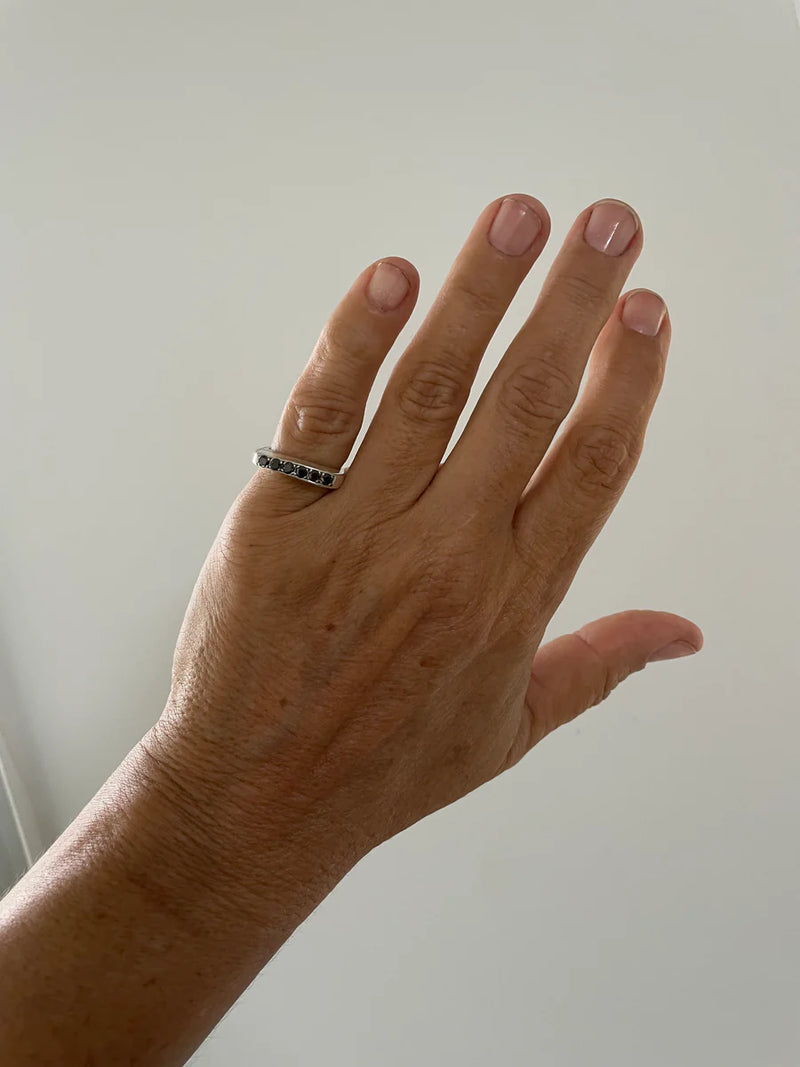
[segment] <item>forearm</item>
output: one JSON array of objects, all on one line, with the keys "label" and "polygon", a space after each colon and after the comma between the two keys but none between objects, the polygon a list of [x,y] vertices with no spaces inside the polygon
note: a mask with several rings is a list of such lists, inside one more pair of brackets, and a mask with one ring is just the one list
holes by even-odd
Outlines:
[{"label": "forearm", "polygon": [[0,905],[0,1061],[17,1065],[58,1063],[67,1067],[89,1063],[160,1065],[183,1064],[268,960],[345,872],[346,865],[322,858],[298,811],[279,797],[270,805],[269,786],[259,796],[263,808],[248,810],[245,791],[226,788],[223,770],[206,769],[201,762],[171,766],[166,775],[148,746],[137,746],[76,820]]}]

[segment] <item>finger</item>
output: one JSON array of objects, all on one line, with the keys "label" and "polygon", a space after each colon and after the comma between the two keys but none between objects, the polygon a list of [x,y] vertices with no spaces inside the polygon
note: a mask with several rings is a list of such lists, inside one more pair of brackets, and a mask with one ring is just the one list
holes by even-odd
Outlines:
[{"label": "finger", "polygon": [[626,203],[615,200],[602,200],[584,210],[577,218],[551,268],[536,305],[495,370],[478,401],[466,427],[437,476],[435,489],[462,500],[466,486],[479,504],[490,500],[493,510],[504,507],[512,514],[521,494],[575,400],[590,352],[599,334],[612,313],[623,286],[642,249],[643,236],[640,218]]},{"label": "finger", "polygon": [[646,428],[662,383],[671,330],[664,302],[653,292],[637,289],[621,300],[599,339],[590,362],[586,385],[561,434],[540,465],[520,501],[514,518],[513,529],[523,568],[522,582],[526,573],[549,609],[553,611],[565,594],[580,563],[618,501],[634,469],[643,446]]},{"label": "finger", "polygon": [[602,701],[631,674],[644,668],[648,663],[691,655],[703,648],[703,633],[697,625],[681,616],[665,612],[631,610],[607,616],[589,623],[574,633],[561,636],[541,647],[534,658],[525,702],[526,718],[513,756],[517,759],[551,731],[575,718],[584,711]]},{"label": "finger", "polygon": [[[271,448],[320,467],[337,470],[345,463],[362,425],[367,399],[380,366],[413,310],[419,290],[419,276],[413,265],[400,257],[386,257],[363,271],[334,310],[320,334],[312,354],[286,402]],[[257,470],[254,479],[274,510],[296,510],[313,502],[330,491],[267,468]],[[348,478],[336,492],[344,492],[349,483]]]},{"label": "finger", "polygon": [[521,283],[545,245],[551,227],[548,212],[538,200],[522,193],[493,201],[481,212],[430,310],[402,357],[398,360],[352,466],[365,485],[367,478],[375,489],[387,486],[394,500],[401,502],[418,497],[437,471],[465,403],[485,349]]}]

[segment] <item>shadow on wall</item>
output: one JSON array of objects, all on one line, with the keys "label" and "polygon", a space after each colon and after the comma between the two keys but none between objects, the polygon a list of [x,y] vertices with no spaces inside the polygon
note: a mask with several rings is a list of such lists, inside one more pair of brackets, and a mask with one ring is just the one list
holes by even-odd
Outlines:
[{"label": "shadow on wall", "polygon": [[11,728],[20,734],[25,730],[22,704],[13,682],[5,657],[0,660],[0,894],[6,891],[47,847],[42,807],[46,800],[41,790],[34,790],[34,783],[43,781],[41,774],[34,775],[32,767],[22,758],[23,738],[17,737],[19,745],[12,745]]},{"label": "shadow on wall", "polygon": [[23,875],[30,865],[30,858],[19,828],[19,820],[12,797],[9,784],[9,777],[5,770],[6,764],[4,747],[0,739],[0,896],[4,893]]}]

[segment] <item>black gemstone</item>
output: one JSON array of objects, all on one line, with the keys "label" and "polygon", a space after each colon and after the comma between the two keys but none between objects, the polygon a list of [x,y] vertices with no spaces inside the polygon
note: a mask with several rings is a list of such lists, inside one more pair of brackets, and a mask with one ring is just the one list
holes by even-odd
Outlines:
[{"label": "black gemstone", "polygon": [[283,461],[283,471],[286,473],[292,473],[295,467],[294,463],[287,461]]},{"label": "black gemstone", "polygon": [[269,464],[271,469],[275,470],[279,470],[282,465],[282,460],[272,457]]},{"label": "black gemstone", "polygon": [[262,467],[266,467],[269,463],[269,457],[263,455],[259,455],[257,463]]},{"label": "black gemstone", "polygon": [[301,478],[305,478],[308,473],[308,468],[302,465],[298,465],[296,468],[296,472],[297,476]]},{"label": "black gemstone", "polygon": [[330,485],[333,481],[333,476],[328,473],[323,473],[321,477],[322,483],[325,485]]},{"label": "black gemstone", "polygon": [[321,474],[318,470],[311,469],[309,473],[308,478],[313,482],[317,482],[320,480]]}]

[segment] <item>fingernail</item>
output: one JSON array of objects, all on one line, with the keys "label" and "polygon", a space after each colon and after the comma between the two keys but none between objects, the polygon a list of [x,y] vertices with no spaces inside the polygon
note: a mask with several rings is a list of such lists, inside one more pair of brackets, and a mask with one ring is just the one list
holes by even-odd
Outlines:
[{"label": "fingernail", "polygon": [[489,242],[502,253],[513,256],[521,255],[530,249],[542,227],[542,221],[536,212],[528,205],[512,198],[506,198],[502,202],[493,222],[488,235]]},{"label": "fingernail", "polygon": [[666,306],[663,300],[657,295],[649,291],[641,290],[630,294],[625,301],[622,312],[622,320],[626,326],[643,335],[656,336],[659,332],[666,313]]},{"label": "fingernail", "polygon": [[406,296],[410,288],[408,280],[405,275],[400,269],[389,263],[381,262],[374,271],[367,287],[367,297],[370,303],[378,311],[388,311],[397,308]]},{"label": "fingernail", "polygon": [[590,246],[609,256],[615,257],[621,255],[629,246],[639,227],[638,218],[628,206],[621,202],[613,200],[603,200],[595,205],[584,232],[584,238]]},{"label": "fingernail", "polygon": [[675,659],[692,655],[699,650],[684,640],[679,640],[669,644],[652,654],[648,659],[648,663]]}]

